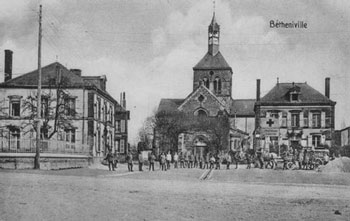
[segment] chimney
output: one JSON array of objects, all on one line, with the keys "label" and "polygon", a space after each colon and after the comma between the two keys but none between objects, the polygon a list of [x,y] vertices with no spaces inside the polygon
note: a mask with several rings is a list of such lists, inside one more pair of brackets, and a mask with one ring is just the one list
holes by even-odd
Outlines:
[{"label": "chimney", "polygon": [[10,50],[5,50],[5,66],[4,70],[5,76],[4,80],[5,82],[12,79],[12,56],[13,52]]},{"label": "chimney", "polygon": [[257,89],[256,94],[256,101],[260,101],[260,79],[257,79],[257,86],[256,91]]},{"label": "chimney", "polygon": [[123,92],[123,106],[126,110],[126,105],[125,92]]},{"label": "chimney", "polygon": [[325,79],[325,96],[328,98],[330,98],[330,78],[328,77],[326,78]]},{"label": "chimney", "polygon": [[76,75],[81,77],[81,71],[82,73],[81,69],[70,69],[70,72]]},{"label": "chimney", "polygon": [[102,75],[101,77],[100,75],[100,84],[101,90],[106,91],[106,84],[107,78],[106,80],[106,75]]}]

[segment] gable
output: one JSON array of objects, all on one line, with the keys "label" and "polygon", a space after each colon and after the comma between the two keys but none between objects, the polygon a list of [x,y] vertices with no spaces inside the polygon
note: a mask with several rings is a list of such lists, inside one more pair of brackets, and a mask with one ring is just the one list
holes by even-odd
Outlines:
[{"label": "gable", "polygon": [[201,85],[193,92],[188,96],[178,108],[178,110],[182,111],[186,113],[193,114],[200,110],[206,112],[208,116],[216,116],[221,112],[226,112],[225,107],[225,105],[221,102],[220,102],[218,98],[203,85]]}]

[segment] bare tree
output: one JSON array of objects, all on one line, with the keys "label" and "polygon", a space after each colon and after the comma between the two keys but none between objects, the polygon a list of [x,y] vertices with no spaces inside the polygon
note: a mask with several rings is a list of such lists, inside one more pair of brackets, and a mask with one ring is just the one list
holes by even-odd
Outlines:
[{"label": "bare tree", "polygon": [[[62,78],[59,83],[56,79],[50,79],[49,84],[48,91],[42,93],[41,112],[41,117],[42,123],[41,134],[42,138],[46,139],[50,139],[57,133],[60,128],[72,128],[72,120],[76,115],[74,104],[69,93],[65,88],[68,79]],[[29,127],[33,130],[38,131],[36,127],[37,124],[35,122],[37,114],[38,109],[37,104],[37,98],[36,94],[31,94],[24,100],[23,105],[22,113],[26,115],[23,117],[29,121],[23,124],[23,128]]]},{"label": "bare tree", "polygon": [[227,148],[228,144],[230,125],[228,117],[224,115],[215,117],[195,116],[191,114],[186,114],[182,112],[176,111],[178,112],[160,112],[155,115],[155,128],[159,142],[160,146],[166,150],[172,150],[177,151],[178,143],[178,138],[179,134],[191,131],[201,131],[208,134],[210,138],[209,141],[209,145],[212,150],[210,151],[219,151]]}]

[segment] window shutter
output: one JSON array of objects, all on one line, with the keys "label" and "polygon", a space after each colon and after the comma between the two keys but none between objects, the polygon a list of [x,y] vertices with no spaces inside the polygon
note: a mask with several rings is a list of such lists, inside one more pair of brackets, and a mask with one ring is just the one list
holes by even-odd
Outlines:
[{"label": "window shutter", "polygon": [[287,114],[287,127],[291,127],[291,114],[289,111]]},{"label": "window shutter", "polygon": [[313,119],[312,121],[313,118],[313,116],[312,112],[309,112],[309,127],[314,127],[313,123]]},{"label": "window shutter", "polygon": [[321,127],[324,128],[325,126],[325,112],[321,112]]},{"label": "window shutter", "polygon": [[304,127],[304,114],[301,110],[299,117],[299,125],[300,127]]}]

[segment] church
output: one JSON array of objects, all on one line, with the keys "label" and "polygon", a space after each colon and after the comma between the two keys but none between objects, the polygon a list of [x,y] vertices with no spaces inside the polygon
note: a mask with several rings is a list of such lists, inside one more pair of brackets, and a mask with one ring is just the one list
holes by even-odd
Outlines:
[{"label": "church", "polygon": [[[255,99],[236,99],[232,94],[232,83],[234,72],[220,51],[220,25],[218,24],[214,13],[211,21],[208,27],[208,50],[204,56],[193,68],[193,90],[185,99],[161,99],[157,113],[178,111],[189,115],[201,117],[218,118],[221,116],[226,116],[229,122],[229,127],[227,133],[224,138],[226,146],[221,150],[238,149],[244,140],[246,144],[252,143],[252,135],[255,125],[255,113],[254,111]],[[203,154],[208,151],[211,136],[208,131],[202,130],[188,130],[179,134],[177,152],[185,152],[189,151],[195,154]],[[168,147],[161,145],[156,140],[155,145],[158,150],[163,151],[174,150],[174,148]]]}]

